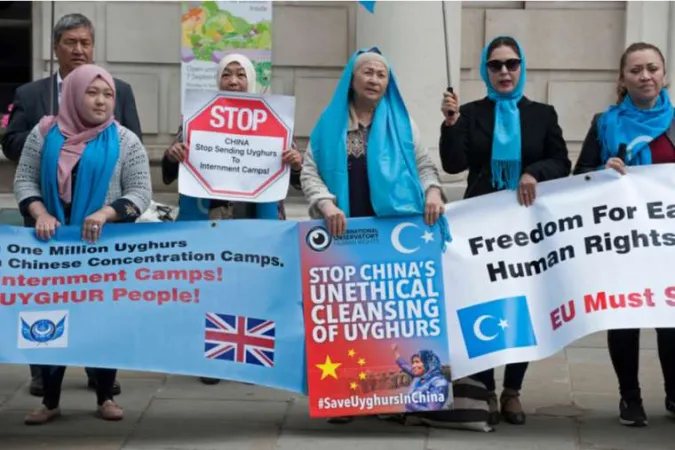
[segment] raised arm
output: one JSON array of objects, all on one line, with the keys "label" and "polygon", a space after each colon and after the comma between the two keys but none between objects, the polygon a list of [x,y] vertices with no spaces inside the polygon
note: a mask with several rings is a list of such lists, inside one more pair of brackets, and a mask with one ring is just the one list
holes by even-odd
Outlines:
[{"label": "raised arm", "polygon": [[183,160],[185,157],[187,149],[183,141],[183,137],[182,124],[178,130],[177,135],[162,157],[161,164],[162,179],[165,185],[169,185],[175,181],[178,177],[179,171],[179,162]]},{"label": "raised arm", "polygon": [[440,157],[443,170],[450,174],[455,174],[460,173],[468,168],[469,134],[469,124],[471,120],[471,106],[467,105],[460,108],[459,117],[454,125],[446,125],[445,122],[441,124],[439,144]]}]

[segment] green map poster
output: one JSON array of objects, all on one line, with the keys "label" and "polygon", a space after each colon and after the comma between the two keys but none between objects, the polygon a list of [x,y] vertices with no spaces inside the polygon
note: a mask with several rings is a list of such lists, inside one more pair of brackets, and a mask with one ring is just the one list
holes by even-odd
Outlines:
[{"label": "green map poster", "polygon": [[253,63],[256,69],[259,92],[266,92],[269,88],[271,77],[272,27],[272,1],[183,1],[182,6],[181,35],[181,104],[186,89],[212,90],[216,88],[216,75],[218,62],[227,54],[235,52],[247,56]]}]

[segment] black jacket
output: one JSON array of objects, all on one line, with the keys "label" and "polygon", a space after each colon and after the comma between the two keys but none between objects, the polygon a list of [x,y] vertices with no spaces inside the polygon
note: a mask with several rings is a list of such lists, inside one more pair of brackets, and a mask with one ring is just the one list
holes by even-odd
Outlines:
[{"label": "black jacket", "polygon": [[[49,104],[50,80],[54,85],[54,114],[58,112],[58,102],[57,77],[55,76],[45,78],[23,85],[16,90],[8,126],[2,140],[2,149],[5,156],[12,161],[18,162],[25,142],[30,132],[39,122],[42,117],[49,114]],[[116,90],[116,101],[114,115],[118,122],[136,134],[142,141],[142,133],[134,96],[130,85],[118,79],[114,79]]]},{"label": "black jacket", "polygon": [[[451,127],[442,124],[439,147],[442,166],[447,173],[456,174],[468,169],[467,189],[464,197],[468,198],[491,193],[496,191],[491,182],[491,162],[495,103],[487,98],[463,105],[460,109],[460,117],[455,125]],[[539,182],[565,177],[570,174],[571,166],[566,145],[555,110],[552,106],[532,101],[524,97],[517,105],[520,111],[522,150],[522,172],[530,174]]]},{"label": "black jacket", "polygon": [[[601,153],[602,153],[601,146],[597,129],[597,124],[602,113],[595,114],[583,143],[579,157],[572,172],[576,175],[595,171],[600,169],[603,164]],[[665,134],[673,146],[675,146],[675,119]]]}]

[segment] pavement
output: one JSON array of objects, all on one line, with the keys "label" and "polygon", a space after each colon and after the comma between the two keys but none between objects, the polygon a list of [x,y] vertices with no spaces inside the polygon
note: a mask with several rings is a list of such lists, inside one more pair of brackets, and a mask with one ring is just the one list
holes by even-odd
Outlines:
[{"label": "pavement", "polygon": [[[82,368],[69,367],[64,384],[62,402],[63,418],[45,426],[28,427],[23,424],[23,416],[41,402],[28,394],[28,366],[0,364],[0,450],[114,450],[400,450],[675,450],[675,417],[668,417],[664,407],[663,383],[653,330],[643,330],[640,377],[650,426],[639,430],[618,425],[618,388],[607,350],[604,332],[587,336],[552,357],[530,364],[521,398],[528,417],[525,426],[499,425],[494,433],[407,427],[365,416],[348,425],[330,425],[325,420],[309,418],[307,399],[293,393],[231,382],[210,386],[202,385],[197,378],[123,370],[118,376],[123,392],[116,399],[125,410],[125,419],[117,423],[104,422],[94,416],[95,394],[86,389],[86,377]],[[15,203],[11,195],[0,194],[0,222],[16,219]],[[307,208],[302,197],[287,201],[288,216],[292,219],[306,219]],[[154,200],[166,204],[175,204],[175,194],[158,194]],[[501,379],[502,369],[497,369],[497,377]]]},{"label": "pavement", "polygon": [[40,402],[28,394],[28,367],[21,365],[0,365],[0,449],[119,450],[400,450],[672,450],[675,446],[675,418],[667,418],[663,405],[662,381],[653,331],[644,331],[642,336],[641,375],[645,405],[650,421],[648,427],[640,429],[623,427],[617,422],[618,406],[617,383],[608,357],[604,334],[600,333],[582,339],[552,357],[531,364],[521,398],[529,417],[525,426],[499,425],[494,433],[407,427],[366,417],[346,425],[331,425],[320,419],[309,419],[307,399],[288,392],[230,382],[212,386],[202,385],[196,378],[141,372],[121,371],[118,378],[122,386],[122,394],[116,399],[125,410],[125,420],[116,423],[104,422],[94,416],[95,394],[86,390],[86,380],[83,368],[68,368],[62,398],[63,418],[47,425],[32,428],[22,424],[23,416]]}]

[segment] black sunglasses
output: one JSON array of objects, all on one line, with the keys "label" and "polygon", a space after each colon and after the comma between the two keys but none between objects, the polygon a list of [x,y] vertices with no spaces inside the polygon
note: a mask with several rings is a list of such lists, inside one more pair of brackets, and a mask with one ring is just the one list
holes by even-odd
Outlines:
[{"label": "black sunglasses", "polygon": [[492,60],[488,61],[486,65],[488,69],[492,72],[497,73],[501,71],[504,66],[506,67],[509,72],[517,71],[521,64],[521,59],[514,58],[512,59],[508,59],[504,61],[498,60]]}]

